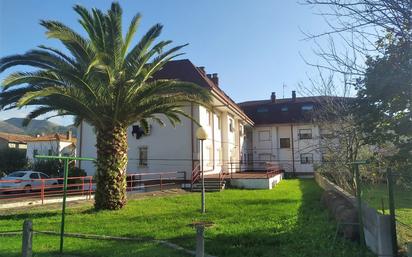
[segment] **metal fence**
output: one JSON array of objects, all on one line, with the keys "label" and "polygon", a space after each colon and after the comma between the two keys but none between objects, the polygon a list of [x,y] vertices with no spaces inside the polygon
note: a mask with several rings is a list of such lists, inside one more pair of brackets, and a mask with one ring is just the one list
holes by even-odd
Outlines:
[{"label": "metal fence", "polygon": [[407,245],[412,242],[412,170],[403,168],[388,167],[383,167],[373,163],[361,162],[352,164],[352,170],[340,171],[329,171],[320,173],[325,177],[344,189],[347,192],[359,199],[370,207],[374,208],[379,212],[386,215],[390,215],[391,220],[391,236],[393,245],[395,245],[394,252],[401,256],[406,256]]},{"label": "metal fence", "polygon": [[[23,201],[40,201],[43,205],[47,199],[61,199],[63,195],[63,178],[49,178],[47,179],[35,179],[23,180],[19,179],[13,180],[0,180],[0,204],[13,203]],[[176,172],[146,173],[133,173],[127,174],[126,180],[127,186],[126,191],[132,193],[138,193],[154,191],[160,191],[175,188],[180,188],[186,179],[186,172],[174,171]],[[84,197],[84,199],[91,199],[95,191],[96,183],[92,176],[82,176],[78,177],[68,177],[67,196],[73,196]]]}]

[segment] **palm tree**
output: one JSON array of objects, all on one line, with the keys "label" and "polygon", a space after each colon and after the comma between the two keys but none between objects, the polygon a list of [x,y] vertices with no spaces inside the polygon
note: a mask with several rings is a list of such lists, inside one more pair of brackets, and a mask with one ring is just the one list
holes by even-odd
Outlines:
[{"label": "palm tree", "polygon": [[151,120],[163,125],[166,118],[174,126],[184,116],[189,117],[181,108],[189,103],[207,104],[211,101],[209,92],[194,84],[177,80],[155,79],[154,74],[158,71],[170,60],[180,55],[179,51],[184,45],[164,49],[173,42],[156,40],[161,33],[162,25],[156,24],[148,30],[136,45],[131,46],[141,18],[140,14],[134,15],[126,34],[122,36],[122,11],[119,3],[112,3],[111,8],[105,13],[97,9],[88,10],[77,4],[74,9],[80,17],[79,22],[85,31],[86,38],[58,21],[40,21],[41,25],[46,28],[46,35],[50,38],[58,39],[68,50],[64,52],[54,48],[43,46],[20,55],[7,56],[0,60],[0,73],[13,66],[25,65],[36,69],[30,72],[15,72],[6,77],[2,84],[3,90],[0,94],[0,108],[5,109],[20,108],[24,106],[34,106],[34,110],[26,118],[26,126],[33,118],[50,113],[55,116],[74,115],[76,124],[85,121],[93,126],[96,132],[97,140],[96,146],[97,150],[96,171],[97,187],[95,197],[95,209],[121,209],[126,203],[126,196],[127,136],[127,127],[138,121],[145,130]]}]

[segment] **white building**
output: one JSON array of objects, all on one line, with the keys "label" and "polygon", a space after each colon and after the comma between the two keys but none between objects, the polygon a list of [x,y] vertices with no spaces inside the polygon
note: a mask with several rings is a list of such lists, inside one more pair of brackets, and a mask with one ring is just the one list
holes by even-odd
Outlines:
[{"label": "white building", "polygon": [[335,97],[325,97],[321,96],[313,97],[296,97],[295,91],[292,91],[292,97],[285,99],[276,99],[276,94],[273,92],[269,100],[251,101],[240,103],[239,105],[254,122],[255,124],[252,130],[248,132],[248,144],[253,146],[248,149],[248,153],[254,161],[256,163],[269,161],[278,163],[287,172],[293,173],[298,176],[313,175],[314,169],[314,164],[322,162],[322,138],[330,135],[317,124],[313,122],[313,114],[322,108],[322,103],[327,98],[329,101]]},{"label": "white building", "polygon": [[[213,98],[212,108],[209,110],[201,106],[193,104],[186,107],[185,111],[204,127],[208,134],[208,139],[204,141],[204,170],[214,174],[223,171],[229,171],[230,167],[229,162],[239,163],[247,147],[244,138],[244,126],[250,126],[254,123],[244,113],[235,102],[228,97],[219,87],[217,74],[206,74],[203,67],[196,67],[188,60],[170,61],[156,76],[159,79],[177,79],[195,83],[211,91]],[[198,125],[190,119],[182,117],[182,123],[174,127],[164,119],[167,127],[162,127],[155,123],[151,124],[149,135],[143,135],[138,123],[128,128],[128,162],[127,173],[135,173],[181,171],[186,172],[186,178],[190,180],[191,172],[199,162],[200,156],[200,145],[195,135]],[[78,155],[84,157],[96,157],[96,136],[91,126],[84,122],[78,127]],[[90,176],[96,172],[93,162],[81,161],[78,166],[85,170]]]},{"label": "white building", "polygon": [[50,155],[59,156],[76,156],[76,138],[72,137],[72,133],[73,132],[69,131],[65,134],[58,134],[42,135],[38,135],[27,140],[27,149],[26,156],[29,161],[32,162],[34,161],[34,155],[45,155],[52,156]]},{"label": "white building", "polygon": [[[208,138],[204,143],[204,170],[211,173],[241,171],[253,171],[265,169],[266,162],[272,162],[281,167],[286,171],[298,175],[313,175],[314,164],[322,160],[321,146],[321,131],[318,125],[312,123],[312,114],[319,105],[319,100],[323,97],[296,97],[294,90],[292,97],[287,99],[277,99],[274,92],[269,100],[251,101],[237,104],[220,89],[217,74],[206,74],[203,67],[196,67],[188,60],[170,61],[155,77],[161,79],[176,79],[192,82],[210,90],[213,96],[213,104],[210,110],[198,105],[189,105],[185,107],[186,113],[190,115],[205,128],[208,134]],[[198,165],[200,157],[200,145],[194,134],[199,126],[190,119],[182,117],[182,123],[175,128],[166,122],[166,127],[161,127],[157,124],[151,124],[150,135],[144,135],[138,124],[128,128],[128,173],[150,173],[182,171],[186,172],[186,179],[190,179],[192,170]],[[81,157],[96,157],[96,136],[91,126],[83,121],[78,130],[79,139],[78,146],[78,152]],[[90,175],[95,174],[95,168],[93,163],[89,161],[81,161],[78,165]]]}]

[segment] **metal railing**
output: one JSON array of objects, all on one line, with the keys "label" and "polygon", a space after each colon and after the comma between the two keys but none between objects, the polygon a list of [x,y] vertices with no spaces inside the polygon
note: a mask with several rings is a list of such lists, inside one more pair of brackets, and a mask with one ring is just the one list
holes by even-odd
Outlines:
[{"label": "metal railing", "polygon": [[[33,201],[40,200],[42,205],[46,199],[57,198],[61,198],[63,195],[63,182],[64,178],[49,178],[47,179],[34,179],[24,180],[20,179],[10,180],[0,180],[0,204],[8,203],[27,200],[28,201]],[[162,190],[180,187],[182,183],[186,180],[186,173],[182,171],[174,171],[170,172],[144,173],[128,173],[126,176],[126,192],[142,192]],[[81,176],[77,177],[68,177],[67,194],[69,196],[83,196],[87,199],[91,199],[96,187],[96,183],[92,176]]]},{"label": "metal railing", "polygon": [[140,192],[144,191],[153,191],[158,190],[163,191],[164,189],[179,186],[185,179],[185,172],[181,171],[173,171],[171,172],[160,172],[154,173],[150,172],[148,173],[128,173],[126,178],[127,186],[127,191],[129,192],[136,191]]},{"label": "metal railing", "polygon": [[[43,205],[45,198],[61,197],[63,194],[63,178],[49,178],[47,179],[34,179],[24,180],[20,179],[10,180],[0,180],[0,202],[7,202],[19,200],[41,200]],[[72,195],[85,196],[89,200],[94,192],[94,184],[92,176],[83,176],[81,177],[68,177],[67,195]]]}]

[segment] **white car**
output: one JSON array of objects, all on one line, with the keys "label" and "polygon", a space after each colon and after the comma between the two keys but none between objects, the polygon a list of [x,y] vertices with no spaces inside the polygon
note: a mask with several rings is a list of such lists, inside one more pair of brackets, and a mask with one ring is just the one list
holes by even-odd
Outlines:
[{"label": "white car", "polygon": [[16,190],[18,191],[22,190],[28,193],[35,189],[40,190],[42,183],[42,179],[47,179],[44,182],[44,186],[50,186],[58,184],[58,180],[52,179],[47,175],[41,172],[33,171],[15,171],[4,177],[0,179],[0,191],[7,192]]}]

